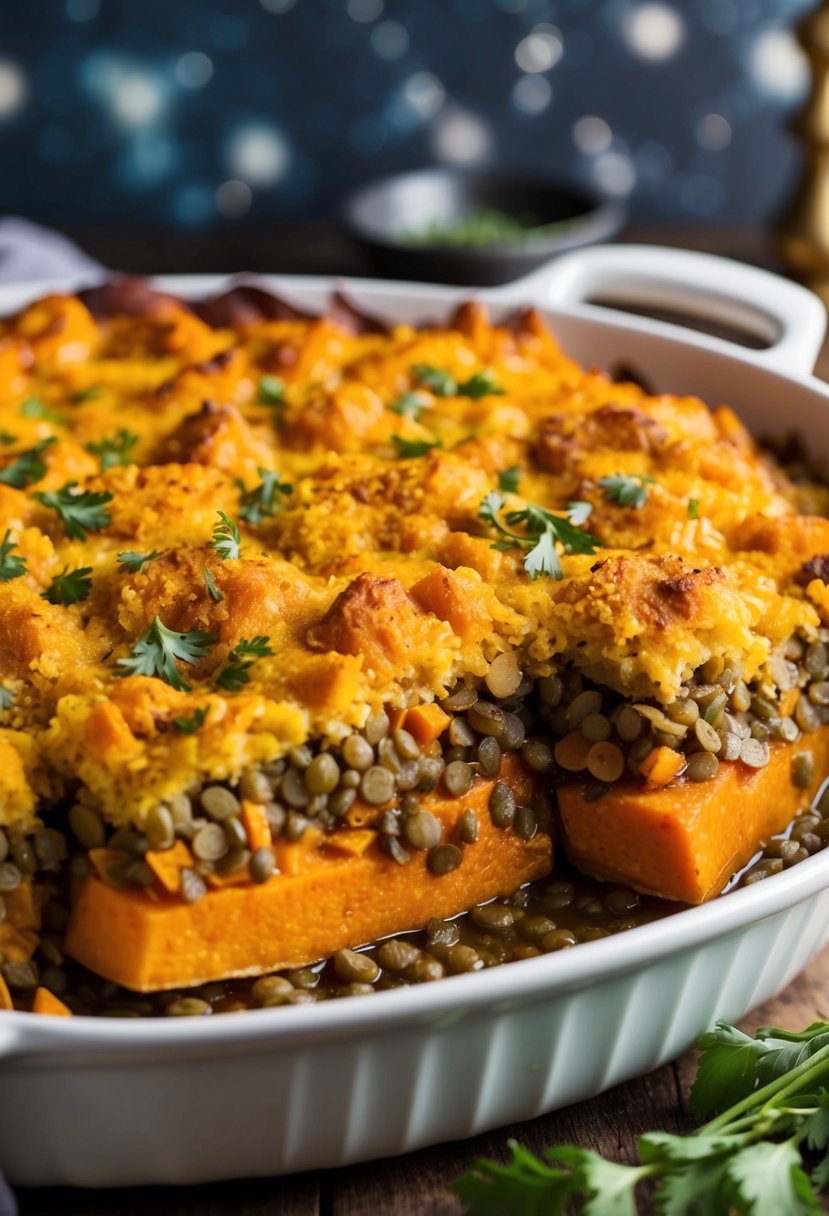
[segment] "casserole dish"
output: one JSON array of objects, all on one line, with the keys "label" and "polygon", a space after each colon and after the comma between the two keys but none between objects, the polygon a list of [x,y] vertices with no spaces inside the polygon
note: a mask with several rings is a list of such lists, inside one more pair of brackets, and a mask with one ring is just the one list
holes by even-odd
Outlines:
[{"label": "casserole dish", "polygon": [[[576,1099],[668,1058],[683,1048],[714,1015],[735,1017],[792,978],[822,942],[824,859],[819,856],[770,882],[625,936],[564,958],[531,960],[507,973],[495,972],[413,992],[382,994],[367,1015],[361,1002],[233,1019],[193,1026],[105,1025],[78,1018],[67,1025],[10,1013],[0,1021],[4,1059],[0,1086],[0,1160],[14,1181],[95,1184],[198,1180],[322,1166],[410,1149],[419,1144],[469,1134]],[[781,371],[810,367],[823,333],[822,307],[806,293],[765,274],[714,259],[627,248],[574,255],[545,273],[485,296],[494,310],[530,302],[545,310],[565,349],[588,364],[634,363],[659,389],[699,393],[713,403],[728,399],[758,432],[781,430],[780,403],[785,400],[785,426],[809,433],[810,447],[819,455],[820,439],[815,416],[828,396],[822,387]],[[630,318],[613,320],[581,300],[603,292],[633,302],[687,308],[690,293],[698,310],[721,320],[742,319],[770,344],[751,356],[713,338],[683,336],[666,324]],[[352,283],[348,289],[356,304],[407,321],[446,310],[460,293],[440,289]],[[118,1142],[90,1161],[80,1146],[102,1141],[110,1116],[107,1095],[124,1065],[129,1067],[130,1104],[120,1121]],[[225,1119],[207,1098],[219,1091],[251,1116],[244,1144],[227,1142]],[[301,305],[316,306],[331,284],[297,279],[278,281],[278,288]],[[165,280],[163,287],[186,296],[212,290],[216,280]],[[593,1064],[567,1075],[582,1047]],[[21,293],[0,298],[5,309],[24,303]],[[393,1074],[402,1082],[391,1091],[382,1081]],[[255,1082],[267,1068],[268,1090]]]}]

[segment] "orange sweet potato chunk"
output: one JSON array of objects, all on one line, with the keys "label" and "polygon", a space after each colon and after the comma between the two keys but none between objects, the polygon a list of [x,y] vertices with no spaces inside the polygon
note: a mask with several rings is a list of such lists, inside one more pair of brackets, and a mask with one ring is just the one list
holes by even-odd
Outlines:
[{"label": "orange sweet potato chunk", "polygon": [[[829,768],[829,726],[792,744],[774,744],[768,765],[756,770],[739,763],[722,763],[715,778],[702,784],[680,779],[660,788],[619,783],[603,796],[590,802],[581,783],[573,783],[557,791],[564,846],[570,858],[579,869],[603,880],[626,884],[641,892],[684,903],[699,904],[719,894],[732,875],[745,865],[769,837],[783,830],[798,811],[808,805]],[[792,757],[807,750],[813,755],[815,775],[810,789],[798,789],[791,782]]]},{"label": "orange sweet potato chunk", "polygon": [[[191,905],[163,893],[113,888],[94,876],[87,880],[72,913],[66,941],[67,952],[90,969],[135,991],[153,991],[304,965],[344,947],[355,947],[389,934],[422,927],[432,917],[449,917],[482,901],[509,894],[524,883],[548,873],[552,863],[551,837],[542,833],[529,841],[493,826],[487,808],[493,782],[479,778],[468,795],[444,802],[435,794],[423,803],[444,821],[444,840],[453,841],[456,821],[469,808],[479,813],[480,833],[477,843],[463,846],[463,861],[456,871],[437,877],[428,870],[425,853],[414,852],[408,865],[397,865],[372,842],[364,852],[349,854],[338,847],[309,850],[296,874],[278,873],[262,886],[249,883],[211,887],[201,900]],[[502,774],[521,798],[530,795],[532,777],[513,761]]]},{"label": "orange sweet potato chunk", "polygon": [[66,1017],[72,1016],[72,1012],[63,1002],[47,989],[43,987],[37,987],[35,994],[31,1011],[36,1014]]}]

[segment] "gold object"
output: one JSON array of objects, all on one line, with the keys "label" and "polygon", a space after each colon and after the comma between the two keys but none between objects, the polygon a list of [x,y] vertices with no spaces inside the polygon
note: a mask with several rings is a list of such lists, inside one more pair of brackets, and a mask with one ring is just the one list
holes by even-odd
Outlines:
[{"label": "gold object", "polygon": [[808,99],[793,123],[793,128],[805,147],[806,159],[800,184],[796,196],[778,223],[776,235],[776,250],[791,273],[812,288],[829,307],[829,0],[823,0],[817,9],[802,20],[797,33],[811,65],[812,85]]}]

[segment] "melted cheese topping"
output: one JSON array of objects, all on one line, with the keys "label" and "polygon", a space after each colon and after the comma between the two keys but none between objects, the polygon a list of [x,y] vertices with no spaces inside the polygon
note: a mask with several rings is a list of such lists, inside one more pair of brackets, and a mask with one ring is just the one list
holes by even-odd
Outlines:
[{"label": "melted cheese topping", "polygon": [[[15,697],[0,730],[0,823],[27,822],[51,802],[78,793],[114,822],[140,821],[155,801],[208,780],[225,779],[313,737],[339,738],[383,705],[402,706],[441,696],[458,680],[480,678],[498,652],[515,649],[529,674],[546,675],[566,662],[625,695],[667,703],[698,666],[716,655],[748,681],[797,629],[810,636],[829,615],[826,584],[798,578],[804,561],[829,550],[829,522],[796,514],[797,494],[726,407],[711,411],[697,399],[655,395],[573,364],[532,311],[493,327],[481,306],[464,305],[445,328],[380,330],[338,303],[328,318],[306,318],[253,289],[241,288],[201,312],[130,282],[79,297],[49,296],[3,324],[0,345],[0,525],[26,562],[25,575],[0,583],[0,682]],[[575,499],[593,504],[587,527],[602,546],[594,555],[562,556],[564,579],[528,578],[519,552],[493,550],[494,532],[478,518],[481,501],[511,465],[522,470],[513,509],[530,502],[561,512]],[[179,669],[193,691],[178,691],[151,675],[118,678],[118,667],[156,616],[176,632],[203,631],[215,637],[204,659]],[[68,484],[111,495],[108,526],[72,540],[55,512],[33,496]],[[263,634],[273,654],[253,660],[247,683],[234,693],[216,684],[234,646]],[[244,523],[241,497],[259,485],[265,469],[293,488],[277,497],[281,509],[257,523]],[[419,364],[439,369],[460,384],[485,371],[500,393],[437,396],[414,370]],[[42,597],[56,575],[90,566],[93,590],[83,601],[67,606]],[[3,482],[2,471],[44,439],[45,475],[21,489]],[[643,506],[620,506],[598,483],[617,474],[650,478]],[[221,511],[240,527],[239,559],[224,560],[210,542]],[[124,464],[105,469],[93,449],[124,429],[136,438]],[[134,574],[118,565],[119,552],[160,553]],[[174,722],[197,713],[202,724],[185,733]]]}]

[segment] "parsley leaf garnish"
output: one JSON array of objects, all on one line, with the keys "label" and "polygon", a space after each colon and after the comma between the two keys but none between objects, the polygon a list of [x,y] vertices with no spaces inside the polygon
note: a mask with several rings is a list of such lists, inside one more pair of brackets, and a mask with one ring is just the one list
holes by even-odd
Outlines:
[{"label": "parsley leaf garnish", "polygon": [[409,418],[415,421],[419,421],[421,413],[427,408],[427,404],[417,392],[406,392],[394,402],[387,407],[400,417]]},{"label": "parsley leaf garnish", "polygon": [[60,415],[49,409],[41,399],[36,397],[30,397],[23,401],[20,412],[24,418],[56,422],[62,422],[63,420]]},{"label": "parsley leaf garnish", "polygon": [[61,573],[53,578],[47,590],[41,596],[53,605],[70,605],[85,600],[91,592],[93,567],[81,567],[71,571],[65,567]]},{"label": "parsley leaf garnish", "polygon": [[132,449],[138,441],[138,436],[129,432],[124,428],[120,428],[116,434],[98,441],[93,441],[86,444],[86,450],[100,458],[100,467],[102,472],[117,466],[127,466],[132,462],[130,454]]},{"label": "parsley leaf garnish", "polygon": [[518,491],[521,474],[520,466],[514,465],[505,469],[498,473],[498,486],[502,493],[517,493]]},{"label": "parsley leaf garnish", "polygon": [[26,573],[26,559],[18,555],[13,555],[11,551],[18,546],[10,540],[11,530],[7,529],[0,545],[0,582],[8,582],[20,577]]},{"label": "parsley leaf garnish", "polygon": [[606,499],[625,507],[641,508],[647,500],[648,494],[647,485],[656,482],[653,477],[646,476],[617,474],[617,475],[601,478],[598,483],[603,490]]},{"label": "parsley leaf garnish", "polygon": [[580,527],[585,523],[592,513],[594,507],[590,502],[579,500],[568,502],[567,512],[567,516],[570,522],[576,527]]},{"label": "parsley leaf garnish", "polygon": [[5,713],[11,706],[15,698],[15,693],[0,683],[0,713]]},{"label": "parsley leaf garnish", "polygon": [[397,450],[397,456],[401,459],[422,457],[432,450],[443,447],[443,441],[439,438],[433,441],[417,440],[413,441],[405,439],[398,435],[393,435],[392,439]]},{"label": "parsley leaf garnish", "polygon": [[211,547],[219,553],[223,560],[235,560],[239,558],[241,545],[241,539],[238,527],[223,511],[218,511],[220,522],[214,526],[211,543]]},{"label": "parsley leaf garnish", "polygon": [[212,573],[208,567],[204,567],[204,580],[206,588],[209,594],[215,602],[220,602],[224,600],[224,595],[217,587]]},{"label": "parsley leaf garnish", "polygon": [[411,373],[427,388],[437,397],[446,397],[456,395],[458,387],[457,382],[448,372],[427,364],[419,363],[411,366]]},{"label": "parsley leaf garnish", "polygon": [[228,656],[228,665],[217,675],[217,683],[228,691],[237,692],[250,681],[249,669],[252,667],[254,659],[272,655],[269,636],[258,635],[252,639],[240,639]]},{"label": "parsley leaf garnish", "polygon": [[499,395],[504,395],[505,390],[498,385],[489,371],[476,372],[469,380],[458,385],[457,391],[459,396],[465,396],[472,399],[478,399],[486,396]]},{"label": "parsley leaf garnish", "polygon": [[72,481],[56,492],[34,492],[33,496],[45,506],[56,511],[62,520],[67,536],[73,539],[84,540],[88,532],[101,530],[111,522],[111,517],[105,506],[114,499],[110,492],[100,492],[86,491],[78,493],[73,492],[77,483]]},{"label": "parsley leaf garnish", "polygon": [[258,472],[262,479],[259,485],[246,491],[242,482],[237,482],[241,495],[240,517],[247,523],[254,526],[275,515],[283,507],[279,497],[292,494],[294,488],[290,483],[281,481],[278,473],[259,467]]},{"label": "parsley leaf garnish", "polygon": [[437,397],[464,396],[473,399],[494,395],[503,395],[505,390],[498,385],[489,371],[481,371],[476,373],[467,380],[460,383],[445,370],[426,364],[418,363],[411,366],[411,373]]},{"label": "parsley leaf garnish", "polygon": [[695,498],[692,498],[688,500],[687,516],[689,520],[697,520],[699,513],[699,500]]},{"label": "parsley leaf garnish", "polygon": [[157,614],[148,629],[138,639],[133,647],[131,656],[119,659],[117,665],[125,669],[116,673],[120,676],[141,675],[160,678],[177,691],[190,691],[190,686],[182,679],[176,664],[177,660],[191,665],[196,663],[207,655],[211,646],[218,640],[216,636],[202,631],[195,631],[180,633],[168,629]]},{"label": "parsley leaf garnish", "polygon": [[205,721],[208,713],[207,707],[202,707],[194,710],[192,716],[188,717],[179,717],[172,719],[172,724],[177,731],[184,734],[191,734],[201,728]]},{"label": "parsley leaf garnish", "polygon": [[56,437],[48,437],[37,444],[33,447],[22,452],[8,465],[0,471],[0,482],[22,490],[34,482],[41,480],[45,475],[47,470],[46,465],[42,458],[42,453],[57,442]]},{"label": "parsley leaf garnish", "polygon": [[154,549],[152,551],[143,554],[135,551],[126,551],[122,552],[117,555],[117,561],[121,570],[130,573],[136,573],[140,572],[145,564],[161,556],[160,552]]},{"label": "parsley leaf garnish", "polygon": [[285,403],[284,397],[285,387],[282,380],[272,375],[262,375],[259,381],[257,401],[261,404],[277,407],[282,407]]},{"label": "parsley leaf garnish", "polygon": [[[493,544],[493,548],[503,550],[516,548],[527,550],[524,560],[524,568],[534,581],[542,575],[558,580],[564,577],[556,545],[561,544],[567,554],[577,553],[593,554],[599,546],[599,542],[593,537],[577,528],[570,518],[556,515],[538,506],[529,504],[521,510],[509,511],[504,517],[507,527],[499,517],[505,504],[503,497],[493,490],[482,501],[479,511],[479,518],[497,529],[503,538]],[[577,517],[583,517],[582,504],[575,504]],[[513,530],[517,526],[522,526],[524,531],[520,533]]]}]

